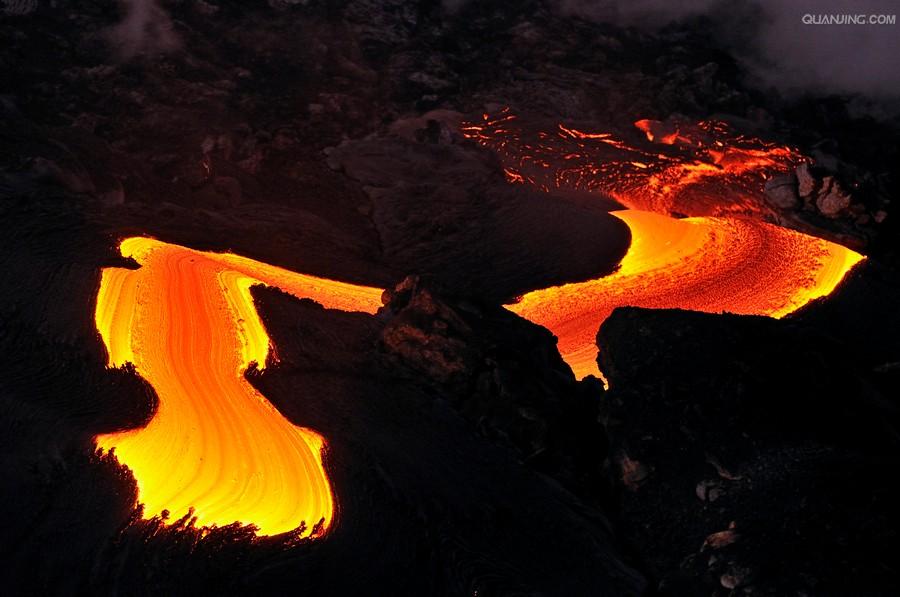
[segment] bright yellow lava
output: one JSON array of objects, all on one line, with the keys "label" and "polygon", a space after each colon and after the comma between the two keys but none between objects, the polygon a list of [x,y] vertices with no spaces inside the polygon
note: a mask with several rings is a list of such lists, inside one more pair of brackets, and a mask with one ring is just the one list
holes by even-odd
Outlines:
[{"label": "bright yellow lava", "polygon": [[[264,368],[270,349],[270,341],[248,290],[257,283],[276,287],[297,297],[310,298],[327,308],[374,313],[380,307],[382,290],[299,274],[232,254],[203,252],[146,238],[128,238],[120,244],[123,256],[135,258],[140,269],[104,268],[94,318],[108,350],[110,367],[131,362],[156,391],[160,405],[147,427],[96,437],[98,447],[115,451],[119,460],[133,470],[147,517],[169,510],[171,519],[181,518],[192,506],[199,525],[225,525],[236,521],[255,524],[263,535],[295,530],[304,521],[309,531],[321,519],[325,530],[333,520],[334,499],[322,461],[323,438],[313,431],[293,425],[244,379],[244,373],[252,361]],[[508,309],[552,331],[559,339],[559,350],[578,376],[597,374],[595,336],[599,326],[616,306],[632,306],[782,316],[831,291],[862,256],[834,243],[754,220],[701,217],[680,220],[649,212],[627,210],[614,213],[632,229],[632,244],[617,273],[599,279],[532,291]]]},{"label": "bright yellow lava", "polygon": [[814,299],[829,294],[863,256],[840,245],[776,226],[749,219],[697,217],[680,220],[650,212],[624,210],[612,213],[627,223],[632,232],[632,243],[617,273],[601,278],[528,292],[519,302],[506,307],[513,312],[552,331],[558,337],[560,353],[579,378],[590,374],[599,375],[595,335],[600,325],[616,307],[678,308],[697,311],[765,315],[782,318]]},{"label": "bright yellow lava", "polygon": [[153,386],[159,398],[158,410],[144,428],[96,436],[96,445],[105,450],[115,449],[117,459],[131,469],[138,483],[138,496],[148,518],[168,509],[171,521],[184,516],[192,506],[199,525],[224,525],[236,522],[256,524],[260,533],[269,535],[294,530],[305,521],[308,534],[320,519],[327,530],[333,518],[334,499],[322,461],[324,439],[314,431],[293,425],[244,379],[244,372],[252,361],[264,368],[271,344],[248,290],[257,283],[276,287],[295,296],[315,300],[327,308],[374,313],[381,304],[381,290],[304,275],[231,254],[201,252],[147,238],[128,238],[121,243],[121,255],[134,258],[142,266],[138,269],[104,268],[94,318],[107,348],[110,367],[132,362],[139,374]]}]

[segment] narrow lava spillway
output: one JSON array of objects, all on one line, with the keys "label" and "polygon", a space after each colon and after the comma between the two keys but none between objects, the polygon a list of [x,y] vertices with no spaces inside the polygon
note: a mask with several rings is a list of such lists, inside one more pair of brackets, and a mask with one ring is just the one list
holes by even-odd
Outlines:
[{"label": "narrow lava spillway", "polygon": [[708,312],[725,312],[783,317],[814,299],[829,294],[852,266],[863,259],[861,255],[840,245],[773,225],[745,218],[696,217],[681,219],[644,211],[623,210],[612,213],[629,225],[632,236],[631,245],[618,270],[606,277],[529,292],[507,308],[525,318],[549,329],[558,337],[560,353],[579,378],[589,374],[598,375],[596,337],[599,326],[616,307],[676,308]]},{"label": "narrow lava spillway", "polygon": [[334,498],[321,456],[326,443],[318,432],[293,425],[246,381],[244,373],[253,361],[263,369],[271,349],[268,336],[254,306],[249,287],[260,284],[276,287],[297,297],[313,299],[327,308],[374,313],[380,305],[381,290],[299,274],[235,255],[201,252],[147,238],[128,238],[121,243],[121,254],[139,262],[139,269],[104,268],[95,311],[96,324],[107,347],[110,367],[132,363],[138,373],[153,386],[159,398],[158,409],[144,428],[96,436],[98,447],[115,451],[117,458],[131,469],[138,483],[138,497],[148,518],[168,509],[171,519],[181,518],[193,507],[198,525],[220,525],[238,522],[257,525],[260,533],[269,535],[295,530],[305,522],[307,535],[318,524],[323,532],[333,520]]}]

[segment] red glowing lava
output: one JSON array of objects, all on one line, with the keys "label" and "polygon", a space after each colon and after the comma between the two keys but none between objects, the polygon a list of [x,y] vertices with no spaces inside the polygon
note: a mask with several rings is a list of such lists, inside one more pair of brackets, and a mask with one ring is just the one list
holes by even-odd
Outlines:
[{"label": "red glowing lava", "polygon": [[[321,454],[325,441],[317,432],[290,424],[243,376],[252,362],[264,368],[271,346],[248,289],[265,283],[331,308],[374,313],[380,305],[381,290],[298,274],[236,255],[203,252],[146,238],[130,238],[121,243],[122,254],[138,260],[139,269],[104,268],[94,316],[114,367],[129,362],[157,391],[160,407],[144,428],[98,436],[95,441],[132,469],[148,516],[167,510],[177,519],[192,510],[200,524],[254,523],[265,534],[291,531],[303,522],[327,529],[334,516],[334,501]],[[509,309],[557,334],[561,353],[578,376],[597,374],[595,338],[598,327],[615,307],[629,305],[782,316],[829,292],[862,256],[834,243],[763,223],[768,210],[759,196],[764,178],[803,159],[794,150],[735,135],[719,122],[673,125],[643,120],[634,124],[646,137],[645,148],[608,132],[592,132],[561,124],[552,131],[527,135],[508,111],[462,127],[466,135],[501,154],[509,182],[604,191],[632,209],[614,213],[630,227],[633,241],[617,272],[604,278],[528,292]],[[705,216],[679,220],[667,215],[675,212]],[[707,216],[738,213],[754,215],[755,219]]]},{"label": "red glowing lava", "polygon": [[463,123],[461,130],[465,136],[496,152],[503,162],[509,182],[527,183],[545,190],[556,188],[598,191],[609,195],[630,209],[677,215],[703,216],[746,215],[768,220],[773,212],[764,199],[763,182],[774,174],[789,170],[806,159],[792,148],[736,133],[723,122],[711,121],[667,123],[640,119],[633,126],[644,134],[629,133],[630,141],[613,132],[591,131],[560,123],[551,129],[539,130],[525,126],[515,114],[506,109],[494,116],[485,114],[480,121]]},{"label": "red glowing lava", "polygon": [[560,353],[579,378],[589,374],[598,375],[595,338],[600,325],[616,307],[677,308],[708,312],[724,312],[783,317],[816,298],[829,294],[862,256],[840,245],[772,225],[744,218],[719,218],[699,217],[680,220],[649,212],[621,211],[613,213],[628,224],[632,234],[632,243],[617,272],[606,277],[529,292],[508,308],[519,315],[549,329],[558,337]]},{"label": "red glowing lava", "polygon": [[[646,138],[627,142],[613,132],[591,131],[560,123],[550,130],[529,128],[507,109],[494,116],[484,114],[481,120],[462,124],[463,134],[500,155],[508,182],[529,184],[544,190],[561,188],[597,191],[611,196],[630,209],[614,213],[630,227],[633,241],[617,273],[602,278],[529,292],[508,309],[551,330],[558,337],[561,354],[578,376],[597,374],[595,337],[600,324],[616,306],[635,306],[762,315],[780,317],[833,290],[849,269],[864,257],[840,245],[763,222],[773,213],[764,200],[764,181],[776,173],[788,170],[805,160],[795,149],[737,134],[722,122],[710,121],[668,123],[641,119],[633,124]],[[674,214],[700,216],[681,220],[669,216]]]}]

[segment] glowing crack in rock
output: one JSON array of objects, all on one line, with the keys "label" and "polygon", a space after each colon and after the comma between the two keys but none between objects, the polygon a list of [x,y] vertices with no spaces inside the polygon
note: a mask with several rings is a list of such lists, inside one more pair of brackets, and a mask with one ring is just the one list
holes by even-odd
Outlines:
[{"label": "glowing crack in rock", "polygon": [[712,120],[667,123],[643,119],[633,123],[633,129],[622,135],[604,131],[587,131],[562,123],[542,129],[529,126],[507,108],[494,115],[484,113],[480,120],[462,123],[461,130],[464,136],[497,153],[503,163],[507,180],[512,183],[529,184],[544,190],[558,188],[601,192],[611,196],[627,208],[660,213],[699,216],[744,215],[772,220],[775,213],[765,200],[763,189],[765,181],[808,160],[794,148],[737,133],[723,122]]},{"label": "glowing crack in rock", "polygon": [[629,226],[632,236],[631,244],[617,271],[608,276],[584,282],[567,284],[526,293],[518,302],[506,307],[522,317],[547,328],[557,336],[560,353],[579,378],[589,374],[598,375],[596,337],[599,326],[616,307],[676,308],[699,311],[783,317],[815,299],[831,293],[849,270],[864,257],[835,243],[750,219],[701,217],[678,219],[649,212],[624,210],[612,212]]},{"label": "glowing crack in rock", "polygon": [[326,442],[317,432],[293,425],[244,379],[244,373],[253,361],[263,369],[270,352],[270,340],[253,304],[249,288],[257,283],[276,287],[297,297],[312,299],[327,308],[374,313],[380,305],[381,290],[304,275],[231,254],[201,252],[147,238],[128,238],[121,243],[121,255],[134,258],[141,266],[137,269],[104,268],[95,311],[96,324],[107,348],[110,366],[122,366],[128,361],[155,390],[159,399],[157,410],[144,428],[96,436],[97,447],[114,451],[118,459],[132,470],[138,484],[138,496],[148,518],[168,510],[172,520],[186,515],[192,507],[199,525],[224,525],[236,522],[256,525],[262,535],[293,531],[305,522],[307,535],[321,521],[318,528],[325,531],[333,521],[334,499],[321,457]]}]

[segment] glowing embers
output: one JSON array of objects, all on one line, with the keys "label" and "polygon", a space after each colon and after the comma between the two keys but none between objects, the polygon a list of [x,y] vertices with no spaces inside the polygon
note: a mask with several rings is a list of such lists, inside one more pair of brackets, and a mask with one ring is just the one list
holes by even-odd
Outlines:
[{"label": "glowing embers", "polygon": [[199,525],[255,524],[263,535],[296,530],[304,522],[307,535],[321,520],[320,530],[327,529],[333,518],[334,499],[322,461],[323,438],[313,431],[293,425],[244,379],[244,372],[252,361],[264,368],[269,352],[269,339],[248,291],[255,284],[268,284],[298,297],[314,299],[325,307],[374,313],[380,305],[381,290],[307,276],[234,255],[202,252],[146,238],[129,238],[121,243],[121,253],[141,263],[140,269],[104,268],[94,317],[109,354],[110,367],[133,363],[138,373],[152,385],[159,398],[158,409],[146,427],[97,437],[96,444],[106,450],[115,449],[116,457],[133,471],[148,518],[168,509],[172,520],[185,516],[192,506]]},{"label": "glowing embers", "polygon": [[485,113],[480,121],[463,123],[461,130],[465,136],[497,152],[503,162],[507,181],[532,184],[545,190],[557,188],[599,191],[608,194],[628,208],[674,215],[718,215],[737,214],[767,217],[773,213],[765,199],[762,182],[776,173],[787,171],[803,161],[804,157],[794,149],[736,133],[723,123],[716,121],[684,122],[636,121],[632,129],[622,133],[587,131],[562,123],[544,127],[525,124],[507,109],[494,116]]},{"label": "glowing embers", "polygon": [[829,294],[842,279],[849,269],[863,258],[857,253],[834,243],[749,219],[700,217],[679,220],[653,213],[627,210],[613,213],[631,228],[632,243],[617,272],[607,277],[529,292],[508,309],[550,330],[559,338],[559,351],[579,378],[589,374],[598,375],[595,338],[598,328],[615,307],[677,308],[708,312],[726,312],[782,317],[816,298]]}]

